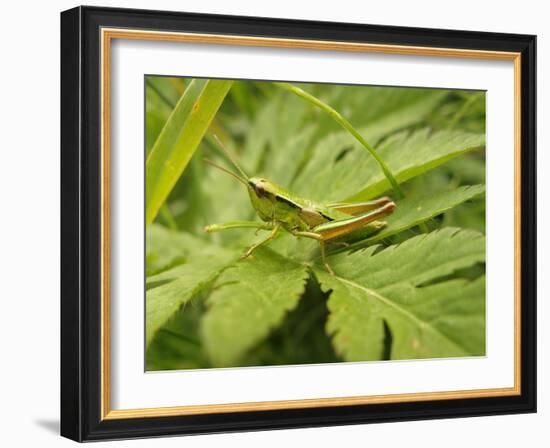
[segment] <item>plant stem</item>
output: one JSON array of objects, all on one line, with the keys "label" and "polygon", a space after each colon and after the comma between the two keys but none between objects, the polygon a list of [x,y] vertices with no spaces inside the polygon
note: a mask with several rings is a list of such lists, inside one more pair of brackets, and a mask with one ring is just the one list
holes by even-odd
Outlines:
[{"label": "plant stem", "polygon": [[343,117],[340,113],[327,104],[303,90],[290,84],[281,82],[274,82],[275,85],[288,91],[304,99],[318,107],[325,112],[341,126],[345,129],[369,152],[379,165],[388,181],[391,185],[395,193],[398,198],[403,198],[404,194],[397,181],[391,172],[384,160],[380,157],[376,151],[359,133],[347,119]]}]

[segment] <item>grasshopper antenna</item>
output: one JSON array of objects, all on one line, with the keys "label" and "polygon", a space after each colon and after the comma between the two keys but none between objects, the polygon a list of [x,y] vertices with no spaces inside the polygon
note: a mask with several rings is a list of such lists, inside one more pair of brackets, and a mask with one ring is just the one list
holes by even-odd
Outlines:
[{"label": "grasshopper antenna", "polygon": [[249,177],[236,161],[236,159],[225,145],[224,145],[216,134],[212,134],[217,143],[220,148],[223,152],[228,158],[244,179],[248,179],[248,177]]},{"label": "grasshopper antenna", "polygon": [[248,187],[248,184],[246,180],[232,171],[225,168],[208,159],[204,158],[203,159],[204,161],[210,165],[232,176],[242,183],[246,186]]}]

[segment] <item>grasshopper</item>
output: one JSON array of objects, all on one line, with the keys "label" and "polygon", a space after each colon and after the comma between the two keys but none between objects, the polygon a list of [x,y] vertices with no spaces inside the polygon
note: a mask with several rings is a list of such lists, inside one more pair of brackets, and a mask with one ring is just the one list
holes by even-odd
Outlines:
[{"label": "grasshopper", "polygon": [[377,220],[391,213],[395,207],[395,203],[389,198],[385,197],[365,202],[349,203],[338,203],[320,204],[305,198],[301,198],[273,182],[261,177],[249,177],[226,147],[216,138],[222,150],[239,173],[234,172],[206,159],[206,162],[234,177],[246,187],[253,207],[263,222],[249,221],[239,221],[222,224],[215,224],[204,227],[206,232],[212,232],[235,228],[255,228],[259,230],[270,230],[269,235],[249,248],[244,254],[242,258],[250,256],[254,250],[273,239],[278,233],[282,229],[297,237],[304,237],[319,241],[321,258],[325,267],[330,274],[335,275],[326,259],[325,246],[328,243],[347,245],[347,243],[336,241],[354,231],[368,227],[374,230],[382,228],[386,223]]}]

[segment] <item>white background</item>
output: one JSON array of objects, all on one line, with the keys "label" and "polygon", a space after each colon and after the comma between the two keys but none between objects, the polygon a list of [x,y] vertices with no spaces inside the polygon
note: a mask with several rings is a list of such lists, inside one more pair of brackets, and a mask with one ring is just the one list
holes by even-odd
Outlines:
[{"label": "white background", "polygon": [[[2,128],[1,190],[2,194],[2,308],[0,330],[2,344],[0,376],[0,439],[5,446],[69,446],[71,442],[58,438],[59,352],[59,11],[77,5],[70,1],[20,2],[3,5],[1,34],[2,58],[0,108]],[[550,166],[550,160],[543,147],[548,134],[543,125],[548,119],[550,100],[546,83],[550,58],[546,42],[549,12],[543,10],[543,1],[504,2],[454,1],[450,3],[435,1],[358,2],[351,0],[332,2],[280,0],[276,2],[205,0],[199,2],[163,1],[104,1],[89,4],[248,15],[478,30],[538,34],[538,110],[539,230],[548,227],[550,206],[542,207],[550,187],[550,177],[542,178]],[[179,446],[202,447],[223,445],[227,447],[268,446],[311,444],[330,446],[345,444],[349,446],[386,446],[461,447],[472,443],[476,446],[547,446],[550,435],[550,396],[544,378],[548,371],[547,358],[541,356],[550,340],[550,332],[542,327],[543,316],[547,310],[542,300],[549,292],[548,254],[550,250],[550,239],[540,232],[539,239],[539,406],[538,415],[491,417],[283,431],[117,442],[109,446]]]}]

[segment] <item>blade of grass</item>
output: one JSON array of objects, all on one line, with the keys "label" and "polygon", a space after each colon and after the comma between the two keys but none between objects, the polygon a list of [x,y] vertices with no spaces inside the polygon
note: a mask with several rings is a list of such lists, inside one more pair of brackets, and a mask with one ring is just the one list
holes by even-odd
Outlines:
[{"label": "blade of grass", "polygon": [[190,83],[171,114],[153,147],[146,161],[146,225],[151,224],[197,148],[216,113],[221,105],[231,86],[233,81],[223,80],[211,80],[193,79]]},{"label": "blade of grass", "polygon": [[[209,143],[216,147],[217,143],[214,136],[219,137],[223,142],[230,138],[226,135],[226,131],[219,124],[216,119],[214,119],[206,133],[205,137]],[[160,90],[152,81],[148,76],[146,79],[146,84],[166,105],[172,109],[174,109],[176,105],[176,101],[173,101]],[[179,79],[169,78],[172,81],[179,81]],[[231,91],[232,93],[234,90],[234,85]]]},{"label": "blade of grass", "polygon": [[146,77],[145,81],[148,88],[149,88],[168,106],[173,109],[176,105],[176,102],[169,98],[153,81],[150,77]]},{"label": "blade of grass", "polygon": [[395,193],[398,198],[403,198],[404,194],[398,183],[385,161],[380,157],[376,151],[359,133],[348,120],[343,117],[340,113],[327,104],[302,89],[287,83],[279,82],[275,82],[274,84],[302,98],[323,110],[340,125],[345,129],[372,155],[379,165],[385,176],[391,185]]},{"label": "blade of grass", "polygon": [[160,213],[167,225],[169,229],[177,231],[178,227],[176,222],[169,208],[167,203],[164,203],[160,209]]}]

